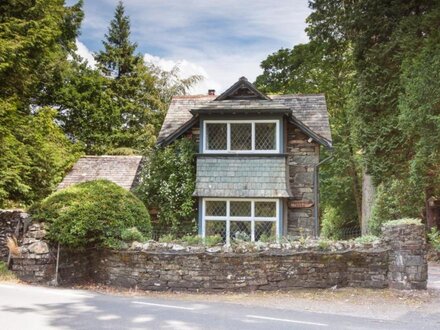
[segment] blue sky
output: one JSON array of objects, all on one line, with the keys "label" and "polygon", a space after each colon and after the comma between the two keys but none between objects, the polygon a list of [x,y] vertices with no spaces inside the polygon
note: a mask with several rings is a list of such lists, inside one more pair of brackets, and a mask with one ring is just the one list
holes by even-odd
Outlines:
[{"label": "blue sky", "polygon": [[[261,71],[258,64],[269,55],[283,47],[291,47],[296,44],[307,42],[307,37],[304,31],[306,18],[310,12],[306,0],[279,0],[275,1],[249,0],[198,1],[194,0],[124,0],[125,8],[131,20],[132,40],[138,42],[138,51],[144,54],[145,59],[152,61],[166,69],[170,69],[174,64],[179,64],[182,76],[193,74],[201,74],[206,78],[193,89],[193,93],[206,93],[208,88],[213,88],[220,92],[236,81],[241,76],[246,76],[252,82]],[[99,50],[102,46],[101,42],[112,18],[118,0],[85,0],[84,6],[85,16],[78,44],[78,52],[91,62],[91,53]],[[68,0],[68,5],[76,2]]]}]

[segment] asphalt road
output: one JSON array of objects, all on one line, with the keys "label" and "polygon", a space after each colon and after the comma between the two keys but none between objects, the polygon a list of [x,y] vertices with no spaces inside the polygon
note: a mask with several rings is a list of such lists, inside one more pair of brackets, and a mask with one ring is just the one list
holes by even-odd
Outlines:
[{"label": "asphalt road", "polygon": [[34,330],[43,329],[184,329],[327,329],[440,329],[440,316],[433,314],[428,318],[416,312],[407,314],[401,318],[393,320],[347,316],[339,314],[308,312],[309,311],[274,308],[270,306],[252,306],[235,303],[222,303],[204,302],[202,295],[199,300],[188,301],[170,298],[127,297],[103,294],[80,290],[37,287],[5,283],[0,283],[0,329],[30,329]]}]

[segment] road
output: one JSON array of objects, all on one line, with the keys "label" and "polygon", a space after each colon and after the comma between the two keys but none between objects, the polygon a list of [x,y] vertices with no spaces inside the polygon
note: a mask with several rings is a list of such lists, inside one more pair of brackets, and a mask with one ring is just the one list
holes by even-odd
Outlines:
[{"label": "road", "polygon": [[144,296],[131,297],[97,293],[89,291],[68,289],[38,287],[7,283],[0,283],[0,329],[30,329],[34,330],[45,329],[212,329],[369,329],[440,329],[440,317],[438,313],[430,314],[422,314],[416,311],[407,313],[395,319],[386,319],[345,315],[340,313],[310,312],[298,308],[294,310],[261,305],[251,306],[234,302],[208,302],[203,295],[195,296],[193,300],[183,300],[170,297]]}]

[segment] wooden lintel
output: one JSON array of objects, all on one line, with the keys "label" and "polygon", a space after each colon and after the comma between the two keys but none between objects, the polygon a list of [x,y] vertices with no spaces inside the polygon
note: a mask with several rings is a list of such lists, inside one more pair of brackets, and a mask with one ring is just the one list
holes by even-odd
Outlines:
[{"label": "wooden lintel", "polygon": [[314,206],[314,205],[313,201],[309,200],[291,200],[293,201],[289,201],[288,204],[290,208],[309,208]]}]

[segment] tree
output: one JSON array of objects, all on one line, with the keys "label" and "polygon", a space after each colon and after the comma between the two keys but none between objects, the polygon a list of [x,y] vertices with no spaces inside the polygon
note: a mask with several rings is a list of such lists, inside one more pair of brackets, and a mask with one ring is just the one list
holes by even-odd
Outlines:
[{"label": "tree", "polygon": [[147,149],[154,145],[156,131],[160,125],[155,118],[160,113],[163,106],[158,92],[155,86],[155,78],[144,63],[141,54],[135,54],[137,44],[130,41],[130,22],[128,16],[126,16],[123,4],[119,2],[116,8],[114,17],[110,24],[109,30],[103,42],[105,48],[95,56],[99,69],[103,75],[109,79],[108,92],[113,106],[119,113],[117,120],[113,122],[112,144],[114,148],[126,147],[141,150]]},{"label": "tree", "polygon": [[[348,42],[353,51],[354,78],[356,86],[353,92],[352,131],[362,156],[363,167],[372,175],[375,185],[379,187],[391,187],[406,186],[416,198],[408,199],[404,192],[394,189],[381,188],[380,195],[385,206],[387,200],[397,199],[408,202],[416,214],[423,206],[418,197],[425,193],[425,199],[438,194],[437,173],[438,128],[436,124],[438,116],[438,101],[437,94],[434,90],[437,79],[435,67],[435,55],[438,50],[434,46],[438,41],[439,2],[430,0],[398,2],[373,0],[361,1],[341,1],[317,0],[310,3],[314,13],[309,18],[310,30],[322,40],[332,42],[336,40]],[[427,88],[431,91],[428,97]]]},{"label": "tree", "polygon": [[[350,58],[350,52],[349,47],[334,43],[323,42],[312,36],[312,41],[307,44],[296,45],[291,49],[282,49],[268,57],[261,64],[264,73],[256,78],[256,85],[265,92],[278,93],[318,93],[325,92],[327,101],[334,144],[333,159],[328,163],[323,165],[320,172],[320,185],[322,220],[324,232],[331,236],[343,227],[357,226],[361,217],[360,172],[359,161],[351,134],[350,125],[350,94],[353,87],[353,68]],[[325,151],[324,158],[329,154]]]},{"label": "tree", "polygon": [[58,84],[59,73],[65,67],[68,55],[75,51],[75,40],[82,17],[81,2],[68,8],[61,0],[48,0],[46,1],[3,1],[0,5],[0,172],[0,207],[15,205],[27,205],[42,198],[54,189],[66,170],[78,155],[77,147],[68,140],[55,122],[55,112],[46,106],[48,98],[53,86]]}]

